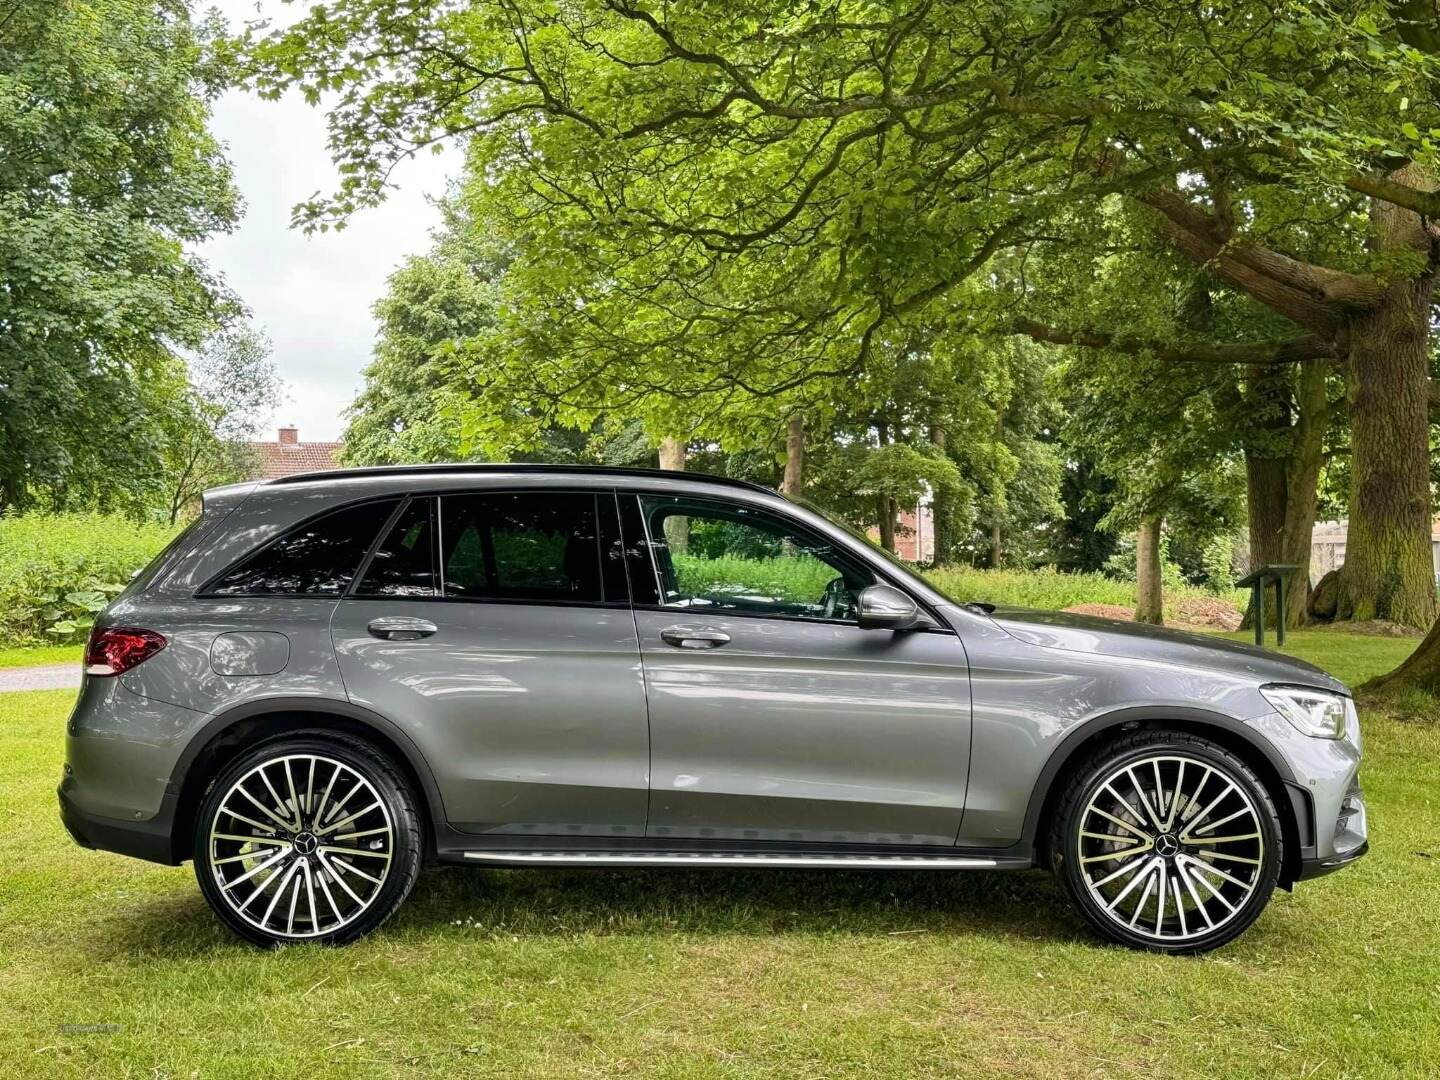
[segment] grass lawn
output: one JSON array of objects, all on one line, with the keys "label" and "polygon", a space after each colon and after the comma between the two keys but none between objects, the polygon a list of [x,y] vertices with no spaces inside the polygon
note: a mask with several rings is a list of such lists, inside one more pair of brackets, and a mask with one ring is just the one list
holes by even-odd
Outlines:
[{"label": "grass lawn", "polygon": [[0,668],[9,668],[74,662],[78,666],[83,658],[84,645],[72,644],[15,647],[0,647]]},{"label": "grass lawn", "polygon": [[[425,874],[403,912],[376,936],[340,952],[305,946],[266,954],[237,943],[207,912],[187,868],[161,868],[73,847],[57,822],[53,798],[69,691],[0,695],[0,1060],[21,1076],[188,1076],[403,1075],[752,1077],[787,1076],[1421,1076],[1440,1062],[1440,721],[1366,710],[1367,784],[1374,831],[1373,854],[1346,872],[1277,895],[1266,915],[1238,942],[1205,958],[1160,958],[1098,944],[1042,874],[443,870]],[[1317,632],[1292,636],[1291,648],[1355,683],[1394,664],[1415,643]],[[88,1033],[65,1025],[118,1025]]]}]

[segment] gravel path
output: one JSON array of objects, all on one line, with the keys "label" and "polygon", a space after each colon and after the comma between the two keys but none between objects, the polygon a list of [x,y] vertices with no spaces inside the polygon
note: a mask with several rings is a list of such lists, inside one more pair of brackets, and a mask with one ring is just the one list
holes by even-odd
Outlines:
[{"label": "gravel path", "polygon": [[80,685],[81,677],[80,664],[73,662],[68,663],[0,669],[0,692],[76,688]]}]

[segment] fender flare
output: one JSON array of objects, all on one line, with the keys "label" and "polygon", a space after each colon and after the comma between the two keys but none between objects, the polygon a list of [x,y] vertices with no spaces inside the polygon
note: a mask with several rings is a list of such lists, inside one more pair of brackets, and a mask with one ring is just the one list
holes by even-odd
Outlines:
[{"label": "fender flare", "polygon": [[292,696],[279,696],[247,700],[214,715],[189,739],[172,772],[169,789],[177,800],[184,791],[192,768],[202,752],[227,731],[243,721],[270,714],[313,714],[318,720],[327,715],[341,717],[374,731],[399,749],[409,769],[419,780],[431,821],[438,826],[446,822],[442,796],[429,764],[409,734],[401,727],[379,713],[342,699]]},{"label": "fender flare", "polygon": [[1275,793],[1278,807],[1288,807],[1296,817],[1295,825],[1303,830],[1302,808],[1294,804],[1296,795],[1306,794],[1298,786],[1293,770],[1276,749],[1247,723],[1226,714],[1191,706],[1148,705],[1120,708],[1091,718],[1077,725],[1066,734],[1047,760],[1032,789],[1023,824],[1023,839],[1038,852],[1040,819],[1058,777],[1080,748],[1094,736],[1108,730],[1132,723],[1174,722],[1201,727],[1217,728],[1237,737],[1262,757],[1278,775],[1288,799],[1280,799],[1280,792]]}]

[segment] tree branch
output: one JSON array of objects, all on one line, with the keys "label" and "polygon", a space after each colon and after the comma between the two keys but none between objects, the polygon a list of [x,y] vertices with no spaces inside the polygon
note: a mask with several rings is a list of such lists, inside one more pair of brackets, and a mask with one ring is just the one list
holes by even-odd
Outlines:
[{"label": "tree branch", "polygon": [[1007,331],[1050,344],[1109,349],[1129,354],[1149,353],[1166,363],[1242,364],[1282,364],[1335,359],[1339,356],[1333,343],[1313,334],[1291,338],[1178,347],[1167,343],[1092,330],[1057,327],[1022,318],[1011,323]]}]

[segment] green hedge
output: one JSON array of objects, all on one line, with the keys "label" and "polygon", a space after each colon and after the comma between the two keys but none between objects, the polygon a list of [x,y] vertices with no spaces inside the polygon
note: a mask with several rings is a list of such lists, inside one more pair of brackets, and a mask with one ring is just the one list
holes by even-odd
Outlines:
[{"label": "green hedge", "polygon": [[95,613],[126,585],[133,573],[148,563],[178,531],[169,525],[141,524],[123,517],[93,514],[37,515],[0,518],[0,641],[10,644],[83,640]]},{"label": "green hedge", "polygon": [[819,559],[805,555],[785,556],[773,558],[749,558],[726,556],[711,558],[695,555],[674,553],[672,559],[681,592],[689,596],[703,596],[726,591],[737,583],[742,583],[757,592],[778,600],[801,603],[817,603],[823,598],[826,586],[837,576],[835,571]]},{"label": "green hedge", "polygon": [[[958,601],[979,601],[1004,606],[1057,610],[1082,604],[1103,604],[1133,607],[1136,601],[1135,584],[1096,573],[1070,573],[1049,569],[1021,570],[1001,570],[948,567],[924,572],[925,576],[943,592]],[[1201,588],[1166,582],[1164,597],[1167,607],[1193,597],[1215,597],[1213,593]],[[1230,601],[1243,610],[1249,594],[1231,589],[1217,598]]]}]

